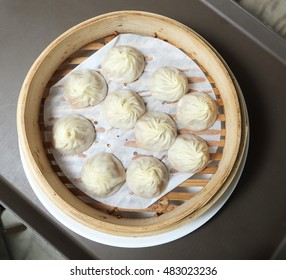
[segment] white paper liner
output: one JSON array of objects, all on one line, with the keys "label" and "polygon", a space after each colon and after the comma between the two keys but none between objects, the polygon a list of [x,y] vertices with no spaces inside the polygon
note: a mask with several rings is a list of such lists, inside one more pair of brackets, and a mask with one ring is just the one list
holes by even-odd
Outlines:
[{"label": "white paper liner", "polygon": [[[134,209],[143,209],[151,205],[194,174],[187,173],[174,173],[170,172],[170,178],[169,183],[165,191],[159,196],[153,199],[145,199],[135,196],[129,189],[125,182],[119,191],[110,197],[106,198],[97,198],[89,191],[85,187],[80,178],[81,169],[86,159],[99,152],[108,152],[114,154],[122,163],[126,169],[132,160],[141,155],[151,155],[156,157],[164,163],[169,171],[173,170],[167,159],[167,151],[156,153],[141,149],[135,146],[135,138],[132,130],[124,130],[111,127],[104,119],[101,114],[102,103],[95,106],[82,109],[73,109],[65,100],[63,94],[63,83],[68,74],[54,85],[50,90],[44,106],[44,123],[46,128],[45,139],[47,142],[51,142],[51,131],[47,128],[51,128],[57,119],[66,115],[75,114],[80,114],[93,122],[97,133],[96,140],[90,148],[81,155],[73,156],[64,156],[59,154],[55,149],[51,148],[51,150],[57,163],[66,177],[77,187],[89,196],[103,203],[116,207]],[[111,47],[115,46],[124,45],[134,47],[141,51],[145,57],[146,64],[144,72],[138,80],[132,83],[125,85],[107,80],[109,92],[119,89],[131,89],[137,92],[143,99],[146,105],[146,110],[161,111],[173,115],[176,113],[176,102],[169,103],[157,100],[153,98],[148,90],[148,79],[157,68],[164,66],[172,66],[177,68],[184,72],[187,77],[191,77],[191,83],[189,83],[189,89],[206,92],[215,99],[217,99],[208,80],[197,64],[182,51],[170,44],[162,40],[154,38],[131,34],[121,34],[115,38],[76,67],[73,71],[79,69],[87,68],[96,70],[101,73],[101,64],[104,56]],[[220,141],[220,134],[213,135],[200,135],[204,140]],[[217,130],[221,130],[221,122],[217,120],[210,129]],[[209,147],[209,153],[215,153],[218,147]],[[178,129],[183,129],[178,125]]]}]

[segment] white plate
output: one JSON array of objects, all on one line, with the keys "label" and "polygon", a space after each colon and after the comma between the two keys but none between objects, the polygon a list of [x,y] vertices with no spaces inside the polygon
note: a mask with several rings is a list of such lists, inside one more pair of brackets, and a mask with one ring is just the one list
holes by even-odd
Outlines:
[{"label": "white plate", "polygon": [[[22,162],[26,175],[31,186],[37,196],[46,209],[61,223],[74,232],[88,239],[107,245],[126,248],[140,248],[154,246],[164,244],[178,239],[189,234],[199,228],[214,216],[221,208],[228,199],[234,190],[242,173],[246,160],[248,152],[249,140],[249,122],[247,109],[244,98],[235,78],[233,78],[236,85],[238,97],[240,101],[241,109],[242,113],[244,116],[245,127],[247,131],[245,142],[245,149],[241,159],[241,161],[233,180],[230,185],[224,193],[209,209],[197,218],[184,225],[181,227],[171,231],[156,235],[144,237],[127,237],[108,234],[94,230],[76,221],[66,214],[53,203],[45,194],[33,176],[32,172],[29,169],[24,156],[21,150],[21,146],[19,144],[20,153]],[[228,66],[225,64],[229,71],[231,72]]]}]

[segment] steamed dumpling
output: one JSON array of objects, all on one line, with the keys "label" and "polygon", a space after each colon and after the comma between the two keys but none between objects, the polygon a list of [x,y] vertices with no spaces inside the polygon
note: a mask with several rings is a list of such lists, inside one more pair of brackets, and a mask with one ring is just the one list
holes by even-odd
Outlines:
[{"label": "steamed dumpling", "polygon": [[172,67],[161,67],[156,70],[152,76],[150,80],[150,89],[152,96],[160,100],[171,102],[177,101],[184,95],[188,92],[188,81],[186,75],[176,68]]},{"label": "steamed dumpling", "polygon": [[169,180],[169,175],[167,170],[165,166],[161,161],[156,158],[152,157],[142,157],[133,161],[129,166],[126,173],[126,181],[128,186],[134,193],[136,195],[143,198],[152,198],[160,195],[167,185]]},{"label": "steamed dumpling", "polygon": [[82,169],[81,174],[81,178],[86,188],[86,192],[91,195],[98,197],[106,197],[110,196],[116,192],[121,187],[125,180],[126,175],[125,170],[123,166],[119,160],[111,153],[101,152],[88,159],[85,163]]},{"label": "steamed dumpling", "polygon": [[204,130],[210,127],[215,121],[217,117],[217,106],[215,102],[208,94],[201,92],[197,92],[183,96],[178,102],[177,107],[177,114],[176,112],[178,122],[182,124],[186,128],[195,131],[199,131]]},{"label": "steamed dumpling", "polygon": [[61,118],[57,120],[53,127],[52,132],[52,141],[54,148],[62,154],[67,155],[75,155],[80,154],[89,148],[95,139],[95,131],[94,127],[90,121],[82,116],[78,115],[70,115]]},{"label": "steamed dumpling", "polygon": [[148,111],[137,121],[134,131],[137,144],[141,148],[149,150],[154,152],[158,152],[166,150],[172,145],[175,140],[177,134],[177,130],[176,125],[172,118],[167,114],[162,112],[158,112]]},{"label": "steamed dumpling", "polygon": [[177,137],[176,141],[174,143],[168,151],[168,159],[170,163],[177,171],[181,172],[185,172],[196,173],[200,171],[205,168],[209,161],[209,157],[208,146],[206,142],[201,138],[197,136],[189,134],[185,134],[187,135],[182,135]]},{"label": "steamed dumpling", "polygon": [[102,113],[106,121],[110,123],[113,127],[118,128],[125,129],[129,129],[134,127],[137,120],[145,111],[145,105],[143,101],[139,95],[135,92],[131,90],[118,90],[108,94],[103,104],[103,109]]},{"label": "steamed dumpling", "polygon": [[134,81],[139,78],[143,71],[145,66],[144,57],[142,53],[138,50],[134,48],[127,46],[117,46],[111,48],[106,55],[104,59],[102,64],[102,68],[103,74],[113,81],[118,82],[126,83],[130,83]]},{"label": "steamed dumpling", "polygon": [[102,101],[105,97],[107,93],[108,88],[106,82],[104,78],[101,74],[94,70],[90,69],[83,69],[79,70],[75,70],[74,72],[70,73],[66,80],[64,84],[64,96],[68,103],[74,108],[83,108],[96,105]]}]

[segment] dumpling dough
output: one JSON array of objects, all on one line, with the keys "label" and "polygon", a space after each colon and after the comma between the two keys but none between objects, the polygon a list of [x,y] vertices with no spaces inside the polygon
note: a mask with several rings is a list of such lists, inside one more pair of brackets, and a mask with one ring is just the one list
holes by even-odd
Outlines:
[{"label": "dumpling dough", "polygon": [[186,75],[176,68],[172,67],[161,67],[156,70],[152,76],[150,80],[150,89],[152,96],[160,100],[171,102],[177,101],[184,95],[188,92],[188,81]]},{"label": "dumpling dough", "polygon": [[169,175],[167,170],[165,166],[161,161],[156,158],[152,157],[142,157],[133,161],[129,166],[126,173],[126,182],[128,186],[134,193],[136,195],[143,198],[153,198],[161,194],[166,187],[168,183],[169,179]]},{"label": "dumpling dough", "polygon": [[209,161],[209,157],[208,146],[206,142],[201,138],[197,136],[189,134],[185,134],[187,135],[182,135],[177,137],[174,143],[168,151],[168,159],[170,163],[177,171],[182,172],[196,173],[200,171],[205,168]]},{"label": "dumpling dough", "polygon": [[119,160],[111,153],[101,152],[88,159],[85,163],[82,169],[81,173],[81,177],[82,181],[85,185],[87,193],[94,196],[99,197],[107,197],[113,195],[121,187],[124,182],[126,177],[125,170],[123,166]]},{"label": "dumpling dough", "polygon": [[108,88],[106,82],[104,78],[101,74],[94,70],[90,69],[83,69],[79,70],[75,70],[74,72],[70,73],[66,80],[64,84],[64,96],[68,103],[74,108],[83,108],[96,105],[102,101],[105,97],[107,93]]},{"label": "dumpling dough", "polygon": [[147,111],[137,122],[134,131],[137,144],[141,148],[149,150],[154,152],[158,152],[166,150],[172,145],[175,140],[177,133],[177,128],[175,123],[171,117],[167,114],[162,112]]},{"label": "dumpling dough", "polygon": [[138,50],[134,48],[127,46],[117,46],[111,48],[106,55],[104,59],[102,64],[102,68],[103,74],[113,81],[118,82],[126,83],[130,83],[134,81],[139,78],[143,71],[145,66],[144,57],[142,53]]},{"label": "dumpling dough", "polygon": [[195,131],[199,131],[204,130],[210,127],[215,121],[217,117],[217,106],[215,102],[208,94],[201,92],[194,92],[196,93],[189,94],[182,97],[178,102],[177,107],[177,111],[176,113],[178,122],[182,124],[186,128]]},{"label": "dumpling dough", "polygon": [[139,95],[135,92],[131,90],[118,90],[108,94],[103,104],[103,109],[102,113],[106,121],[110,123],[113,127],[123,129],[129,129],[134,128],[135,124],[137,120],[145,111],[145,105],[143,101]]},{"label": "dumpling dough", "polygon": [[75,155],[80,154],[86,150],[91,146],[95,139],[95,129],[91,122],[83,116],[77,115],[70,115],[61,118],[57,120],[53,127],[52,132],[52,143],[55,149],[59,151],[61,154],[68,155]]}]

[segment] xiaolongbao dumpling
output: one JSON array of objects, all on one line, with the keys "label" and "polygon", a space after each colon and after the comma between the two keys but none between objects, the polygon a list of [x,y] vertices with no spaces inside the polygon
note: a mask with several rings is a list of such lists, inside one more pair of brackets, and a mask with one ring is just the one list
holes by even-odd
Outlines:
[{"label": "xiaolongbao dumpling", "polygon": [[101,74],[94,70],[90,69],[83,69],[79,70],[75,70],[74,72],[70,73],[66,80],[64,84],[64,96],[68,103],[74,108],[83,108],[96,105],[102,101],[105,97],[107,93],[108,88],[106,82],[104,78]]},{"label": "xiaolongbao dumpling", "polygon": [[177,128],[175,123],[171,117],[167,114],[162,112],[157,112],[149,111],[144,114],[137,122],[134,130],[136,141],[139,147],[145,149],[155,152],[158,152],[166,150],[172,145],[175,140],[177,133]]},{"label": "xiaolongbao dumpling", "polygon": [[174,143],[168,151],[168,159],[170,163],[177,171],[181,172],[185,172],[196,173],[200,171],[205,168],[209,161],[209,157],[208,146],[206,142],[201,138],[197,136],[189,134],[185,134],[187,135],[182,135],[177,137]]},{"label": "xiaolongbao dumpling", "polygon": [[176,68],[172,67],[161,67],[156,70],[151,77],[150,82],[150,89],[152,96],[160,100],[171,102],[177,101],[184,95],[188,92],[188,82],[187,78],[184,73]]},{"label": "xiaolongbao dumpling", "polygon": [[53,127],[52,132],[52,143],[55,149],[59,151],[61,154],[68,155],[75,155],[80,154],[89,148],[95,139],[95,129],[91,122],[83,116],[77,115],[70,115],[61,118],[57,120]]},{"label": "xiaolongbao dumpling", "polygon": [[134,193],[136,195],[143,198],[153,198],[161,194],[166,187],[168,183],[169,179],[169,175],[167,170],[165,166],[161,161],[156,158],[152,157],[142,157],[135,160],[131,163],[127,169],[126,174],[126,182],[128,186]]},{"label": "xiaolongbao dumpling", "polygon": [[142,53],[138,50],[132,47],[126,46],[117,46],[111,48],[105,56],[102,64],[102,68],[103,74],[113,81],[118,82],[126,83],[130,83],[134,81],[139,78],[143,71],[145,66],[144,57]]},{"label": "xiaolongbao dumpling", "polygon": [[82,181],[85,185],[87,194],[98,197],[107,197],[113,195],[121,187],[124,182],[126,177],[125,170],[123,166],[119,160],[111,153],[101,152],[86,160],[81,172],[81,177]]},{"label": "xiaolongbao dumpling", "polygon": [[135,92],[131,90],[118,90],[108,94],[103,104],[102,112],[105,119],[108,122],[114,127],[124,129],[129,129],[134,127],[137,120],[145,111],[145,105],[143,101],[139,95]]},{"label": "xiaolongbao dumpling", "polygon": [[208,94],[201,92],[194,92],[196,93],[189,94],[182,97],[178,102],[177,107],[177,111],[176,113],[178,122],[182,124],[186,128],[195,131],[199,131],[204,130],[210,127],[215,121],[217,117],[217,106],[215,102]]}]

